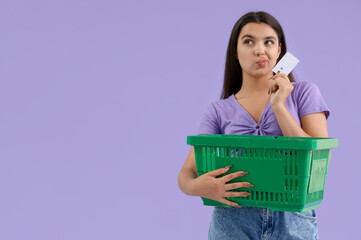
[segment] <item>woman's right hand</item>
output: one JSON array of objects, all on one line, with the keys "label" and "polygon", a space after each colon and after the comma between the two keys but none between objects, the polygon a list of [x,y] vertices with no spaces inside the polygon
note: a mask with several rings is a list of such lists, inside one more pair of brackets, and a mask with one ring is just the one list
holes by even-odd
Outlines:
[{"label": "woman's right hand", "polygon": [[230,206],[240,207],[237,203],[227,200],[223,197],[245,197],[251,194],[247,192],[233,192],[227,190],[235,189],[243,187],[253,187],[252,183],[246,182],[227,183],[231,180],[245,175],[249,172],[240,171],[232,173],[216,179],[216,177],[227,172],[231,166],[226,166],[228,167],[218,169],[206,173],[196,178],[190,182],[190,186],[192,194],[190,195],[198,196],[214,200]]}]

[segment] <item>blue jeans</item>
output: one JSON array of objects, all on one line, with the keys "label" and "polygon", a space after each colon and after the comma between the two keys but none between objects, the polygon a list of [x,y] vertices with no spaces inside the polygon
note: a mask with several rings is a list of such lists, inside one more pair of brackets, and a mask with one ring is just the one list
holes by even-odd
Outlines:
[{"label": "blue jeans", "polygon": [[209,231],[209,240],[276,240],[311,240],[318,239],[318,229],[315,211],[313,210],[301,213],[295,212],[290,212],[272,211],[266,208],[246,207],[237,208],[233,207],[228,208],[224,207],[215,207],[213,213]]}]

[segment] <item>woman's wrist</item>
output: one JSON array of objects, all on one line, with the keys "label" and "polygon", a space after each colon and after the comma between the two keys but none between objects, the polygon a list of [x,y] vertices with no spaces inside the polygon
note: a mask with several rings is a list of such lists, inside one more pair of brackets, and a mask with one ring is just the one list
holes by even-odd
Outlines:
[{"label": "woman's wrist", "polygon": [[280,103],[279,104],[275,104],[271,105],[271,107],[274,113],[276,114],[283,111],[287,110],[284,104]]}]

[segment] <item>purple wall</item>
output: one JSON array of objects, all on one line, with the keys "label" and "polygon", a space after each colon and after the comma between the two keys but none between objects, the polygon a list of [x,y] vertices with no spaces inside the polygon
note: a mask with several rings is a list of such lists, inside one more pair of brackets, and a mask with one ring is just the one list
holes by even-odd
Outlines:
[{"label": "purple wall", "polygon": [[361,1],[301,1],[290,4],[283,1],[165,1],[83,1],[77,0],[47,1],[3,0],[0,4],[0,201],[0,239],[12,240],[145,239],[206,239],[212,208],[202,206],[201,198],[185,196],[178,188],[177,177],[190,149],[186,144],[186,136],[195,134],[198,123],[207,105],[218,98],[221,90],[226,48],[232,27],[239,17],[249,11],[265,10],[275,16],[283,26],[290,52],[299,58],[300,62],[295,70],[298,80],[313,81],[318,85],[331,111],[328,122],[329,136],[339,138],[339,148],[333,151],[326,183],[325,198],[317,212],[320,239],[355,239],[359,238],[360,208],[361,157],[359,153],[360,117],[359,109],[361,56]]}]

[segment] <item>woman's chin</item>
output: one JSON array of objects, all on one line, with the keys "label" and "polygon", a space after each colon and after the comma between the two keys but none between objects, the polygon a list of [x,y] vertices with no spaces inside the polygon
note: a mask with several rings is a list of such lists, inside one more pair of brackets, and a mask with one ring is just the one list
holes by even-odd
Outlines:
[{"label": "woman's chin", "polygon": [[267,77],[271,75],[272,71],[268,70],[263,70],[265,71],[256,71],[251,75],[255,78],[262,78]]}]

